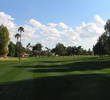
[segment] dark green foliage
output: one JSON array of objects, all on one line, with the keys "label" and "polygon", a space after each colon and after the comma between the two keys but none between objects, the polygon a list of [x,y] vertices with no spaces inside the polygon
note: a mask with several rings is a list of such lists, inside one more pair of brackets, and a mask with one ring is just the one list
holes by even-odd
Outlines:
[{"label": "dark green foliage", "polygon": [[42,49],[42,44],[41,43],[37,43],[34,47],[33,45],[33,50],[41,51]]},{"label": "dark green foliage", "polygon": [[26,52],[26,49],[22,46],[21,42],[17,42],[16,45],[16,57],[19,57],[19,54],[21,57],[23,53]]},{"label": "dark green foliage", "polygon": [[52,52],[50,51],[52,50],[47,47],[45,47],[46,51],[45,49],[45,55],[47,56],[51,56]]},{"label": "dark green foliage", "polygon": [[104,26],[105,30],[110,37],[110,21],[109,19],[106,23],[105,28]]},{"label": "dark green foliage", "polygon": [[[21,55],[26,52],[26,50],[22,45],[20,42],[18,42],[15,44],[11,41],[8,46],[9,52],[8,56],[14,57],[18,57],[19,56],[19,52],[20,54]],[[20,52],[19,51],[20,49]]]},{"label": "dark green foliage", "polygon": [[0,56],[7,56],[8,52],[8,48],[9,36],[9,32],[7,28],[8,27],[6,27],[2,25],[0,27]]},{"label": "dark green foliage", "polygon": [[54,48],[50,51],[53,53],[57,54],[61,56],[68,56],[81,55],[92,55],[92,51],[90,51],[84,50],[81,46],[75,47],[77,46],[72,46],[64,47],[64,45],[59,43],[59,44],[56,45],[56,48]]},{"label": "dark green foliage", "polygon": [[66,48],[63,44],[59,43],[58,43],[55,48],[55,53],[61,56],[64,56],[66,53]]},{"label": "dark green foliage", "polygon": [[15,36],[16,40],[17,38],[17,43],[20,38],[21,36],[18,32]]},{"label": "dark green foliage", "polygon": [[67,54],[69,56],[75,55],[74,54],[74,48],[70,46],[66,48]]},{"label": "dark green foliage", "polygon": [[105,27],[105,31],[99,38],[96,44],[93,48],[95,56],[96,55],[107,55],[105,54],[109,55],[110,53],[110,21],[109,19],[106,23]]},{"label": "dark green foliage", "polygon": [[26,53],[30,55],[31,57],[32,53],[32,49],[31,51],[32,47],[30,43],[28,43],[26,47]]},{"label": "dark green foliage", "polygon": [[110,36],[108,36],[106,32],[102,34],[99,38],[96,44],[93,48],[95,56],[96,55],[101,55],[110,54]]},{"label": "dark green foliage", "polygon": [[9,52],[8,56],[15,57],[16,51],[16,46],[11,40],[8,46]]},{"label": "dark green foliage", "polygon": [[16,56],[20,57],[19,58],[19,63],[21,61],[21,57],[23,54],[25,49],[22,45],[22,41],[21,40],[23,31],[24,33],[24,28],[23,27],[19,27],[18,30],[19,34],[18,32],[15,36],[16,40],[17,38],[16,49]]},{"label": "dark green foliage", "polygon": [[83,48],[80,46],[78,46],[76,50],[77,50],[77,55],[82,55],[83,53]]},{"label": "dark green foliage", "polygon": [[[89,47],[87,54],[88,52],[88,55],[92,55],[93,53]],[[84,51],[83,52],[84,54]]]},{"label": "dark green foliage", "polygon": [[40,56],[41,55],[42,47],[43,47],[41,43],[37,43],[34,47],[33,45],[32,52],[33,50],[33,55],[36,56]]},{"label": "dark green foliage", "polygon": [[[21,43],[17,40],[19,42],[16,43],[15,50],[15,56],[17,56],[18,58],[19,54],[20,53],[21,54],[25,53],[30,55],[31,56],[53,56],[57,55],[62,56],[67,56],[82,55],[92,55],[92,51],[90,51],[90,48],[88,51],[83,49],[81,46],[75,47],[77,46],[71,46],[65,47],[63,44],[59,43],[57,44],[55,48],[51,49],[50,49],[47,47],[46,46],[44,51],[42,48],[43,47],[41,43],[37,43],[36,45],[32,47],[30,43],[29,42],[25,49],[24,47],[23,47]],[[19,49],[20,51],[19,53]],[[19,35],[18,36],[19,38]]]}]

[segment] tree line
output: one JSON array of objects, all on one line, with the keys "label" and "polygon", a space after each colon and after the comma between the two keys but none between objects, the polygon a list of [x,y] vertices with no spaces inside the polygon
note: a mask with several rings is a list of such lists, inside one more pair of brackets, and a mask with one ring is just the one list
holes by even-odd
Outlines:
[{"label": "tree line", "polygon": [[36,43],[33,47],[29,42],[25,48],[22,44],[21,37],[22,39],[22,33],[24,32],[24,28],[23,27],[19,27],[18,29],[18,33],[15,35],[16,41],[16,43],[14,43],[11,41],[10,40],[9,36],[9,32],[7,28],[8,27],[3,26],[5,25],[0,25],[0,56],[2,57],[6,57],[7,55],[13,57],[19,57],[19,62],[20,60],[20,58],[23,56],[66,56],[81,55],[88,55],[92,54],[92,52],[89,48],[89,50],[84,50],[81,46],[75,47],[77,46],[69,46],[67,47],[63,45],[65,44],[59,43],[54,47],[56,48],[50,49],[47,47],[46,46],[44,50],[43,48],[43,45],[40,43]]},{"label": "tree line", "polygon": [[39,56],[37,57],[44,56],[67,56],[82,55],[91,55],[92,53],[93,52],[89,49],[90,50],[84,50],[81,46],[75,47],[77,46],[69,46],[67,47],[62,44],[63,43],[58,43],[55,47],[55,48],[50,49],[47,47],[46,46],[44,50],[43,47],[41,43],[37,43],[33,46],[32,47],[30,43],[28,43],[26,47],[24,47],[20,44],[18,47],[18,43],[16,44],[15,44],[11,41],[8,46],[9,50],[8,56],[17,57],[19,56],[19,48],[20,45],[21,56],[36,56],[34,57]]},{"label": "tree line", "polygon": [[56,44],[56,46],[54,48],[50,49],[47,47],[46,46],[43,50],[43,45],[40,43],[36,43],[35,45],[31,45],[31,43],[28,43],[26,47],[25,48],[22,44],[22,35],[24,31],[25,31],[23,27],[19,27],[18,29],[18,33],[15,35],[16,41],[16,43],[12,43],[14,42],[10,41],[8,28],[3,25],[0,25],[0,57],[6,57],[7,55],[13,57],[19,57],[19,61],[21,56],[66,56],[83,55],[109,55],[110,53],[110,20],[108,20],[105,25],[104,27],[105,31],[104,32],[99,38],[97,41],[97,43],[93,46],[93,50],[86,50],[84,49],[80,46],[69,46],[67,47],[63,45],[65,44],[60,43]]}]

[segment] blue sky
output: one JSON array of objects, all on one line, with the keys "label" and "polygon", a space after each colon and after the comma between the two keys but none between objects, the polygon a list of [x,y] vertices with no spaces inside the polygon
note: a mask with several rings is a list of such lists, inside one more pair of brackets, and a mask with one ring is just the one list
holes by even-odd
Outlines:
[{"label": "blue sky", "polygon": [[[14,23],[16,23],[18,25],[23,25],[27,23],[30,19],[33,19],[40,22],[41,23],[45,25],[49,23],[57,23],[62,22],[69,26],[74,28],[81,24],[82,22],[89,23],[94,21],[94,17],[95,15],[99,15],[104,20],[106,20],[110,18],[110,0],[0,0],[1,4],[0,7],[0,11],[5,13],[13,17],[14,19]],[[89,49],[89,46],[88,47]]]},{"label": "blue sky", "polygon": [[101,16],[105,19],[108,19],[110,16],[109,11],[110,13],[110,8],[109,3],[110,5],[110,0],[1,0],[0,10],[5,12],[11,15],[15,18],[16,23],[21,24],[25,23],[25,21],[30,20],[28,19],[33,18],[37,20],[38,20],[43,23],[54,22],[63,22],[72,26],[78,25],[79,24],[84,21],[86,21],[87,22],[92,20],[92,18],[95,14],[99,14]]}]

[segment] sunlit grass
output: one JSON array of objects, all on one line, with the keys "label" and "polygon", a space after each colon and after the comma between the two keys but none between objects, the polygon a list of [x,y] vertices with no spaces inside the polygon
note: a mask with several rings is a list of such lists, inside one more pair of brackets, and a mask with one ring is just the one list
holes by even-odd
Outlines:
[{"label": "sunlit grass", "polygon": [[[109,56],[102,57],[96,56],[75,56],[71,57],[38,57],[26,58],[22,58],[21,63],[19,63],[18,58],[5,58],[0,60],[0,82],[7,82],[23,80],[32,79],[42,77],[60,76],[68,75],[72,75],[89,74],[106,74],[110,73],[110,71],[109,64],[110,66],[109,60],[110,62]],[[97,68],[98,66],[98,70]]]},{"label": "sunlit grass", "polygon": [[106,100],[105,96],[106,97],[109,97],[110,83],[110,56],[100,56],[102,57],[96,56],[73,56],[69,57],[42,57],[22,58],[20,64],[18,58],[8,58],[0,60],[0,100],[58,100]]}]

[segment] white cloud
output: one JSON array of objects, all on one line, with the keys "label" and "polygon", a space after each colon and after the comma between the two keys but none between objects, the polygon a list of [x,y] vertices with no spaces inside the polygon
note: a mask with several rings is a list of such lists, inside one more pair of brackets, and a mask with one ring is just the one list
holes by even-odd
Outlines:
[{"label": "white cloud", "polygon": [[75,32],[80,35],[81,40],[79,44],[83,45],[83,47],[88,48],[92,48],[92,47],[96,42],[99,36],[104,32],[104,28],[105,22],[99,15],[96,15],[94,18],[94,22],[86,23],[84,22],[80,24],[80,25],[75,28],[74,29]]},{"label": "white cloud", "polygon": [[29,24],[33,25],[34,27],[38,29],[43,29],[41,28],[46,27],[39,22],[33,19],[31,19],[30,21],[29,19]]},{"label": "white cloud", "polygon": [[98,15],[96,15],[95,18],[96,23],[100,26],[100,25],[104,25],[105,23],[105,21]]},{"label": "white cloud", "polygon": [[60,24],[59,22],[59,26],[64,29],[68,29],[68,26],[65,24],[61,22]]},{"label": "white cloud", "polygon": [[15,41],[14,36],[17,30],[16,24],[14,22],[14,18],[13,18],[9,15],[3,12],[0,12],[0,24],[3,24],[5,27],[6,25],[10,33],[10,38]]},{"label": "white cloud", "polygon": [[[40,22],[34,19],[30,19],[25,25],[21,25],[24,27],[25,31],[23,34],[23,36],[22,40],[25,45],[29,42],[33,44],[38,43],[36,42],[40,42],[42,43],[46,46],[52,47],[55,46],[56,43],[61,42],[62,42],[67,45],[81,45],[85,47],[86,48],[92,47],[92,46],[95,42],[97,39],[97,37],[101,35],[104,30],[105,21],[98,15],[97,14],[94,18],[94,22],[86,23],[84,22],[80,24],[81,25],[75,27],[71,27],[62,22],[58,23],[48,23],[47,25],[43,24]],[[19,26],[15,24],[14,19],[14,18],[7,14],[3,12],[0,12],[0,24],[2,24],[8,27],[10,34],[10,36],[11,40],[16,41],[14,37],[17,32],[17,29]],[[91,42],[91,46],[90,44]]]}]

